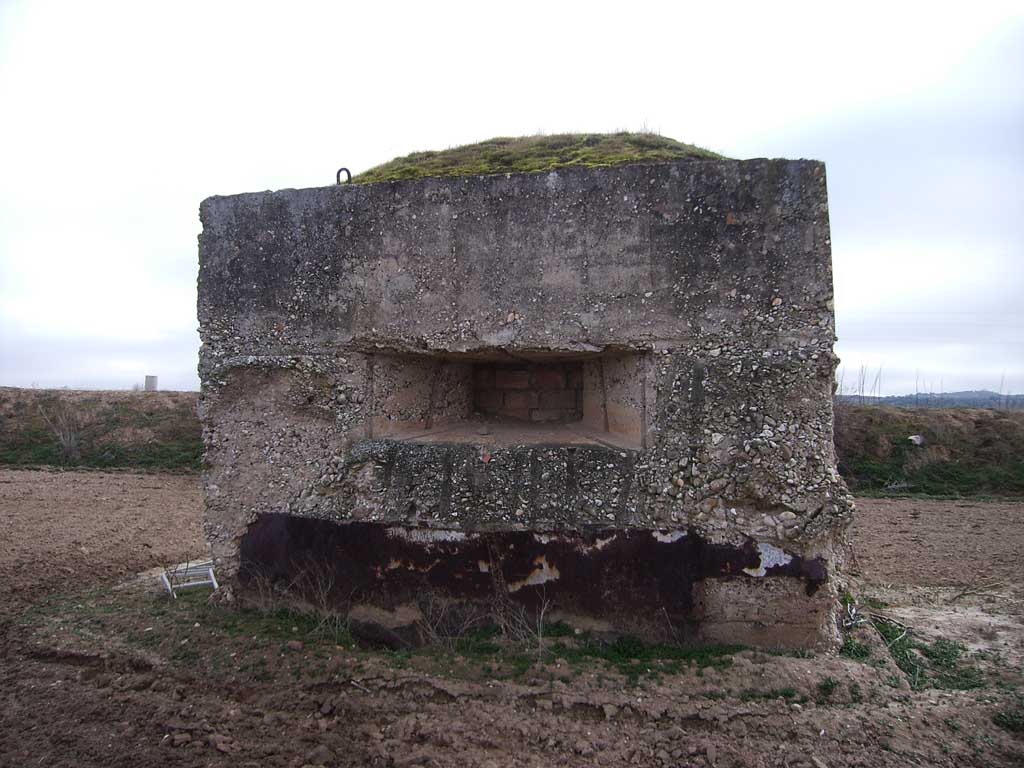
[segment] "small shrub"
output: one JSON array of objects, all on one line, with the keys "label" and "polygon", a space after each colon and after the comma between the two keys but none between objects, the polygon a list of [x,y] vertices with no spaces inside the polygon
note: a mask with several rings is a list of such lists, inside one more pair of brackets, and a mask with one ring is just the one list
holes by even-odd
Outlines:
[{"label": "small shrub", "polygon": [[78,414],[66,403],[59,400],[48,406],[40,405],[39,412],[56,441],[60,452],[62,464],[77,464],[81,457],[81,424]]},{"label": "small shrub", "polygon": [[563,622],[554,622],[546,626],[544,630],[544,635],[549,638],[564,637],[569,637],[575,634],[573,628]]},{"label": "small shrub", "polygon": [[471,658],[489,657],[499,654],[503,648],[494,640],[499,637],[500,633],[497,627],[489,626],[470,631],[453,641],[454,650],[461,655]]},{"label": "small shrub", "polygon": [[687,647],[657,644],[648,645],[633,637],[620,637],[610,644],[589,641],[576,645],[567,645],[558,641],[550,649],[551,653],[574,664],[584,663],[590,661],[602,661],[612,666],[625,676],[631,684],[635,684],[642,675],[681,671],[684,665],[697,667],[696,674],[700,676],[704,667],[725,668],[732,663],[731,655],[745,649],[740,645],[726,645]]},{"label": "small shrub", "polygon": [[881,610],[889,607],[889,603],[886,602],[873,597],[868,596],[861,599],[861,603],[864,608],[874,610]]},{"label": "small shrub", "polygon": [[992,719],[994,723],[1001,728],[1014,733],[1024,733],[1024,708],[1018,707],[1017,708],[1004,710],[995,714]]},{"label": "small shrub", "polygon": [[887,621],[875,621],[874,626],[884,641],[889,652],[897,666],[907,675],[912,690],[918,690],[924,687],[926,677],[925,668],[920,655],[915,650],[917,644],[913,640],[910,631]]},{"label": "small shrub", "polygon": [[984,675],[977,669],[959,664],[965,648],[961,643],[940,639],[930,646],[922,645],[921,650],[932,666],[938,672],[933,678],[934,687],[956,690],[971,690],[985,687],[986,683]]},{"label": "small shrub", "polygon": [[870,658],[872,654],[872,650],[867,644],[857,641],[850,637],[846,637],[840,650],[840,655],[854,660],[863,662]]},{"label": "small shrub", "polygon": [[839,685],[838,681],[831,677],[827,677],[820,681],[817,687],[817,703],[824,703],[828,701]]},{"label": "small shrub", "polygon": [[955,668],[956,664],[964,650],[964,646],[960,643],[943,639],[938,639],[931,646],[923,645],[921,647],[922,652],[929,660],[933,666],[947,669],[951,669]]},{"label": "small shrub", "polygon": [[985,676],[977,669],[973,667],[963,667],[940,673],[933,678],[934,687],[952,690],[973,690],[986,687],[987,683]]},{"label": "small shrub", "polygon": [[873,624],[884,641],[895,663],[907,676],[912,690],[918,690],[929,687],[953,690],[971,690],[985,687],[988,681],[977,668],[961,665],[961,658],[965,649],[962,644],[940,638],[930,645],[916,640],[910,631],[880,619]]}]

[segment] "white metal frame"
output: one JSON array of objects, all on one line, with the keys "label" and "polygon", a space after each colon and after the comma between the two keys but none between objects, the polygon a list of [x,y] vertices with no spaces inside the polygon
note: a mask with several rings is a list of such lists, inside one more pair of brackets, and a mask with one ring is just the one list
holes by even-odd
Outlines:
[{"label": "white metal frame", "polygon": [[177,590],[203,586],[211,586],[215,591],[219,586],[214,573],[212,560],[196,563],[185,563],[170,569],[166,569],[161,573],[160,578],[163,585],[172,598],[177,599]]}]

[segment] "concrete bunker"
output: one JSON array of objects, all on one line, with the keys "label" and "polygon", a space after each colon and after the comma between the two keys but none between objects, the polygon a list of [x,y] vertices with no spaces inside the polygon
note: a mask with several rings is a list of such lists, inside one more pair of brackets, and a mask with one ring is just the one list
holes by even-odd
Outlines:
[{"label": "concrete bunker", "polygon": [[836,642],[836,573],[853,504],[834,467],[831,390],[835,366],[831,266],[824,166],[808,160],[685,160],[608,168],[388,182],[208,198],[201,206],[199,302],[207,535],[224,580],[238,590],[257,577],[298,585],[310,569],[329,576],[332,600],[392,609],[434,594],[470,605],[510,601],[529,611],[544,601],[563,617],[601,623],[611,631],[682,642],[734,642],[770,647],[814,647]]}]

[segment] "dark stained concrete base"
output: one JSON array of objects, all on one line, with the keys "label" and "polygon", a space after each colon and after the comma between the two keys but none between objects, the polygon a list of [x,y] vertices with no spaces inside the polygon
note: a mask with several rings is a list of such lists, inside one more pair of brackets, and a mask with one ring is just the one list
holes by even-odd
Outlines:
[{"label": "dark stained concrete base", "polygon": [[466,532],[368,523],[341,523],[273,513],[259,518],[241,540],[241,587],[259,578],[301,586],[305,583],[331,584],[331,600],[342,608],[356,601],[388,608],[420,600],[428,594],[486,605],[498,598],[509,599],[531,610],[544,603],[561,614],[589,617],[622,633],[660,641],[737,643],[765,647],[815,647],[827,642],[833,593],[824,561],[799,557],[749,540],[741,547],[711,543],[692,531],[630,529],[546,532],[520,531]]}]

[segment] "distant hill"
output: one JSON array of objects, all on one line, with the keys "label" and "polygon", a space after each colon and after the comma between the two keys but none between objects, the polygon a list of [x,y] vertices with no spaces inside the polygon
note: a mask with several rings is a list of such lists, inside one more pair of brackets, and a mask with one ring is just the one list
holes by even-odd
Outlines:
[{"label": "distant hill", "polygon": [[841,395],[836,398],[842,402],[853,405],[878,406],[887,406],[905,408],[979,408],[1013,410],[1024,410],[1024,395],[1003,395],[996,392],[983,390],[979,391],[963,391],[944,393],[921,393],[895,396],[877,397],[854,395]]}]

